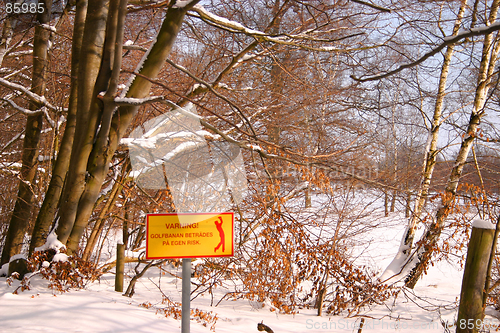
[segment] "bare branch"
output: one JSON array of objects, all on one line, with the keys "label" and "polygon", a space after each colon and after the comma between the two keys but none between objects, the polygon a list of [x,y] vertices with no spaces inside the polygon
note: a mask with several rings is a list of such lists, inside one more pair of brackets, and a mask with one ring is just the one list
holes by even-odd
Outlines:
[{"label": "bare branch", "polygon": [[[207,129],[212,131],[220,136],[224,140],[246,150],[250,150],[258,153],[262,158],[282,160],[297,165],[312,167],[332,171],[338,172],[364,183],[369,184],[383,188],[392,189],[397,189],[397,187],[385,184],[359,176],[353,172],[346,171],[330,162],[321,161],[317,156],[309,156],[297,153],[291,153],[302,160],[285,155],[279,155],[267,152],[259,146],[257,146],[245,140],[238,140],[229,135],[206,121],[201,117],[181,107],[166,99],[161,101],[183,114],[198,119],[201,125]],[[263,140],[259,140],[265,143],[269,143]]]},{"label": "bare branch", "polygon": [[367,77],[363,78],[358,78],[351,74],[351,78],[359,82],[364,82],[378,80],[386,78],[399,72],[405,69],[411,68],[416,66],[422,63],[431,57],[435,55],[445,48],[446,46],[454,44],[460,41],[471,37],[478,36],[487,35],[496,31],[500,31],[500,21],[499,21],[487,26],[479,28],[475,28],[465,31],[461,32],[456,35],[451,36],[444,38],[442,43],[435,47],[418,59],[410,63],[406,64],[400,66],[394,70],[385,73]]},{"label": "bare branch", "polygon": [[143,98],[144,99],[134,98],[118,97],[114,99],[114,103],[118,106],[132,105],[136,106],[140,106],[148,104],[152,104],[158,102],[163,102],[165,101],[165,97],[161,96],[149,96],[151,97]]},{"label": "bare branch", "polygon": [[391,10],[374,4],[365,1],[359,0],[350,0],[353,2],[367,6],[380,11],[388,13],[391,13]]},{"label": "bare branch", "polygon": [[37,110],[31,110],[21,107],[11,100],[7,99],[1,99],[4,101],[8,103],[16,110],[24,114],[29,116],[41,114],[43,113],[45,117],[50,125],[53,129],[56,125],[56,124],[51,118],[48,113],[46,107],[43,107]]},{"label": "bare branch", "polygon": [[0,154],[3,154],[3,152],[10,148],[13,144],[23,136],[25,132],[25,131],[24,127],[21,132],[17,134],[0,150]]},{"label": "bare branch", "polygon": [[[234,33],[242,33],[252,37],[261,42],[270,42],[278,44],[291,46],[311,51],[322,52],[327,52],[344,53],[359,50],[369,49],[378,47],[378,45],[372,46],[365,46],[358,48],[339,48],[327,46],[325,47],[316,47],[298,43],[300,40],[304,40],[324,43],[338,41],[339,39],[332,40],[316,39],[306,34],[275,36],[273,36],[264,32],[246,27],[238,22],[232,21],[209,12],[199,5],[196,5],[191,9],[198,14],[198,16],[192,15],[201,19],[208,24]],[[360,35],[356,33],[347,37],[354,37]]]},{"label": "bare branch", "polygon": [[55,111],[59,111],[61,109],[57,107],[48,102],[44,96],[41,96],[32,92],[27,88],[19,84],[13,83],[6,80],[2,78],[0,78],[0,85],[20,92],[24,94],[33,102],[37,103],[50,109]]}]

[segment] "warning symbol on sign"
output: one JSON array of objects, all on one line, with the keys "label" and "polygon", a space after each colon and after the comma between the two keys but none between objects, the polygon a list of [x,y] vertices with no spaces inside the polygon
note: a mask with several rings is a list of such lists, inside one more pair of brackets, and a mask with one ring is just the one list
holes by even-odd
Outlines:
[{"label": "warning symbol on sign", "polygon": [[215,252],[220,248],[218,247],[222,246],[222,252],[226,251],[225,250],[225,238],[224,231],[222,227],[223,221],[221,217],[219,216],[220,223],[217,221],[214,222],[219,233],[220,241],[216,248],[215,246],[214,252]]}]

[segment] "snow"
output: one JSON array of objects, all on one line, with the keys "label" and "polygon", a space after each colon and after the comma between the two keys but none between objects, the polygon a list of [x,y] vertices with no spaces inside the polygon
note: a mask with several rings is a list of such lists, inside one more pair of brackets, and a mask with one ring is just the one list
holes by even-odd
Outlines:
[{"label": "snow", "polygon": [[[114,99],[115,103],[125,104],[134,105],[140,105],[153,101],[160,99],[162,98],[158,96],[148,96],[150,97],[142,98],[122,97],[117,97]],[[124,89],[127,87],[125,85],[121,85],[121,88]]]},{"label": "snow", "polygon": [[57,238],[57,235],[53,230],[47,237],[46,243],[39,247],[35,248],[35,251],[44,251],[48,249],[51,249],[55,250],[58,254],[60,250],[65,248],[65,245],[60,242]]},{"label": "snow", "polygon": [[[159,300],[160,292],[154,287],[154,282],[158,283],[158,272],[143,279],[137,289],[137,294],[131,298],[125,297],[113,290],[114,274],[106,274],[99,283],[94,283],[83,290],[53,295],[51,291],[44,286],[42,280],[36,280],[32,289],[13,296],[12,292],[19,284],[15,281],[10,287],[0,279],[0,331],[14,333],[19,332],[142,332],[147,333],[180,332],[180,321],[157,313],[155,307],[162,307]],[[284,333],[299,332],[352,332],[360,324],[360,319],[337,316],[316,317],[313,309],[306,309],[295,315],[283,315],[271,311],[268,304],[241,300],[221,302],[217,307],[209,306],[210,296],[197,298],[191,302],[191,307],[216,312],[218,319],[215,326],[215,332],[227,333],[240,332],[257,332],[256,325],[262,321],[276,332]],[[365,318],[363,332],[444,332],[437,317],[410,302],[405,304],[399,304],[392,314],[386,313],[379,309],[373,312],[374,319]],[[457,294],[447,295],[450,290],[443,288],[451,283],[447,279],[453,278],[460,281],[459,277],[444,272],[447,277],[436,281],[436,286],[428,285],[429,281],[422,281],[422,286],[416,288],[419,294],[440,298],[444,296],[453,297]],[[181,281],[174,277],[162,277],[162,289],[170,297],[179,302]],[[210,333],[210,329],[193,320],[190,325],[192,333]],[[460,290],[457,284],[453,284],[452,294]],[[150,301],[152,306],[148,309],[140,305]],[[439,271],[433,273],[439,275]]]},{"label": "snow", "polygon": [[263,150],[260,146],[256,145],[250,145],[250,148],[255,151],[263,151]]},{"label": "snow", "polygon": [[173,8],[184,8],[190,4],[190,3],[194,1],[192,0],[177,0],[174,5]]},{"label": "snow", "polygon": [[52,260],[54,262],[64,262],[68,261],[68,255],[64,253],[59,253],[55,255],[54,256]]},{"label": "snow", "polygon": [[[180,332],[180,320],[165,316],[161,310],[167,306],[162,303],[162,293],[175,302],[181,302],[181,269],[168,264],[161,270],[152,267],[138,282],[135,295],[130,299],[114,291],[114,272],[105,273],[100,280],[88,284],[83,290],[74,290],[61,294],[47,288],[48,282],[39,276],[32,276],[31,289],[13,294],[21,282],[14,280],[10,285],[4,277],[0,279],[0,332],[146,332],[150,333],[169,332]],[[445,261],[439,261],[429,269],[428,275],[422,277],[414,290],[404,290],[397,297],[362,311],[361,315],[366,316],[362,332],[444,332],[441,321],[451,325],[457,317],[457,300],[460,294],[462,272],[459,265]],[[218,319],[215,325],[215,332],[257,332],[257,324],[263,322],[278,333],[307,332],[356,332],[360,322],[360,317],[348,318],[345,313],[339,316],[325,315],[318,317],[315,309],[301,309],[294,316],[277,313],[267,301],[259,302],[240,299],[225,299],[215,306],[231,288],[232,282],[228,282],[216,288],[213,295],[206,293],[191,300],[191,308],[217,314]],[[365,264],[379,271],[389,265],[398,250],[401,237],[406,228],[406,220],[403,214],[393,213],[386,218],[381,209],[367,217],[367,221],[377,220],[377,227],[363,235],[366,246],[355,249],[358,265]],[[190,325],[192,333],[209,333],[211,324],[205,326],[193,318]],[[61,248],[56,235],[52,233],[43,248]],[[133,275],[136,263],[126,263],[125,288]],[[492,309],[487,309],[486,321],[493,323],[498,322],[494,317],[499,314]],[[126,257],[138,258],[139,252],[127,251]],[[100,265],[113,262],[116,258],[111,254]],[[197,259],[192,265],[203,263],[203,259]],[[313,198],[313,205],[321,201],[317,198]],[[308,290],[307,281],[301,285]],[[197,278],[191,278],[194,284],[198,283]],[[481,225],[485,222],[473,222]],[[60,260],[65,257],[59,254]]]},{"label": "snow", "polygon": [[475,219],[472,224],[472,227],[475,228],[486,229],[490,229],[494,230],[496,229],[496,225],[488,221],[480,219]]},{"label": "snow", "polygon": [[0,276],[6,276],[8,273],[8,268],[9,264],[7,263],[3,265],[0,268]]},{"label": "snow", "polygon": [[[404,265],[408,258],[400,251],[384,272],[378,279],[384,283],[391,284],[396,283],[404,279],[404,278],[408,272],[404,269],[405,265]],[[412,267],[412,265],[406,265],[406,267]]]},{"label": "snow", "polygon": [[266,34],[260,31],[248,28],[244,26],[240,23],[235,21],[229,20],[223,17],[214,14],[208,11],[201,5],[197,3],[193,9],[197,11],[201,15],[210,18],[211,21],[223,26],[251,35],[266,36]]},{"label": "snow", "polygon": [[10,262],[12,262],[19,259],[27,259],[25,255],[23,254],[18,254],[13,256],[12,256],[9,261]]},{"label": "snow", "polygon": [[45,29],[54,33],[57,33],[57,28],[54,26],[53,26],[46,24],[41,24],[40,26]]},{"label": "snow", "polygon": [[[139,73],[142,68],[152,49],[157,41],[155,37],[151,42],[151,43],[148,49],[143,55],[141,59],[136,67],[135,72]],[[127,95],[128,91],[133,83],[136,77],[136,75],[131,75],[128,80],[119,96],[121,98],[125,98]]]}]

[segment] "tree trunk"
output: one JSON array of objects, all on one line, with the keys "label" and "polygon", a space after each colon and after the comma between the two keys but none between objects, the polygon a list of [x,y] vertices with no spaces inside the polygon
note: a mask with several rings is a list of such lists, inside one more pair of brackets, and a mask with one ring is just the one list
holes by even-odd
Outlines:
[{"label": "tree trunk", "polygon": [[384,189],[384,215],[386,218],[389,214],[389,197],[388,190],[386,189]]},{"label": "tree trunk", "polygon": [[[412,269],[405,282],[407,287],[414,288],[419,278],[426,268],[435,249],[446,219],[452,211],[458,185],[463,169],[477,133],[481,118],[484,114],[484,108],[491,78],[493,73],[500,49],[500,43],[494,44],[493,35],[491,34],[485,36],[483,44],[483,50],[474,102],[467,130],[459,151],[455,161],[455,165],[451,172],[441,201],[441,205],[436,214],[435,219],[423,237],[420,247],[416,249],[416,261]],[[495,0],[491,7],[490,16],[490,24],[495,22],[498,10],[499,1]]]},{"label": "tree trunk", "polygon": [[407,186],[406,198],[405,211],[405,218],[409,218],[410,217],[411,209],[411,191],[409,190],[409,186]]},{"label": "tree trunk", "polygon": [[[269,119],[267,119],[266,128],[266,132],[268,141],[279,146],[281,133],[280,118],[281,105],[279,105],[283,92],[284,79],[283,76],[283,71],[279,63],[277,58],[274,58],[270,71],[270,96]],[[276,181],[282,174],[277,161],[268,161],[265,167],[272,184],[277,185]],[[271,34],[279,34],[281,18],[278,14],[280,7],[280,0],[275,0],[273,7],[273,14],[276,19],[276,24],[269,29]],[[269,193],[267,200],[269,202],[273,202],[276,193]],[[273,188],[272,192],[275,191],[279,188]]]},{"label": "tree trunk", "polygon": [[395,212],[395,207],[396,205],[397,193],[399,193],[395,190],[393,190],[392,193],[391,202],[390,211],[391,213]]},{"label": "tree trunk", "polygon": [[82,257],[83,260],[89,260],[91,254],[94,248],[98,238],[102,231],[104,227],[106,216],[112,208],[112,205],[115,203],[118,196],[121,192],[123,187],[123,181],[129,171],[124,170],[124,174],[119,179],[115,180],[107,201],[100,213],[96,221],[93,229],[87,241]]},{"label": "tree trunk", "polygon": [[117,255],[116,264],[115,289],[115,291],[119,292],[123,292],[124,276],[125,254],[125,245],[123,244],[117,244],[117,252],[116,257]]},{"label": "tree trunk", "polygon": [[[18,194],[13,212],[11,218],[2,254],[0,264],[7,263],[12,255],[20,253],[28,226],[33,212],[34,196],[34,182],[38,165],[38,160],[40,139],[43,122],[43,113],[35,115],[29,115],[27,118],[22,157],[21,177],[19,185]],[[40,24],[35,27],[35,32],[33,46],[33,63],[32,86],[31,91],[41,96],[45,96],[47,67],[49,46],[50,30],[49,30],[40,25],[50,23],[51,9],[51,0],[45,0],[44,3],[45,12],[37,14],[37,20]],[[41,105],[31,102],[30,109],[35,110],[39,109]]]},{"label": "tree trunk", "polygon": [[[443,61],[434,111],[433,118],[429,134],[428,143],[426,148],[425,157],[422,168],[422,175],[420,188],[416,196],[416,200],[414,210],[411,216],[399,250],[407,257],[409,256],[413,243],[416,229],[420,220],[421,216],[429,191],[438,152],[438,142],[444,99],[446,86],[450,65],[454,51],[454,44],[447,46]],[[458,34],[466,8],[467,1],[462,1],[461,7],[456,19],[452,35]]]},{"label": "tree trunk", "polygon": [[33,232],[29,252],[31,256],[35,248],[43,245],[49,232],[49,229],[54,219],[57,209],[68,170],[73,142],[75,133],[76,122],[78,81],[77,77],[79,61],[79,56],[81,47],[87,7],[87,0],[78,0],[76,6],[76,12],[74,20],[73,42],[72,46],[71,79],[71,87],[66,125],[65,129],[52,175],[44,200],[37,217]]},{"label": "tree trunk", "polygon": [[[395,258],[388,267],[390,267],[394,264],[408,259],[410,255],[413,245],[416,229],[421,218],[421,215],[426,202],[430,186],[438,152],[438,142],[441,119],[447,79],[452,58],[454,51],[454,44],[447,47],[444,57],[440,77],[433,117],[426,148],[425,156],[422,167],[422,171],[421,184],[418,192],[416,196],[415,206],[400,244],[399,249]],[[467,1],[463,0],[453,30],[453,35],[456,35],[459,31],[466,7]]]},{"label": "tree trunk", "polygon": [[4,19],[2,34],[2,36],[0,42],[0,66],[2,65],[3,61],[4,58],[9,48],[11,40],[12,40],[13,32],[16,23],[14,19],[10,16]]},{"label": "tree trunk", "polygon": [[88,158],[93,144],[99,115],[91,112],[91,107],[95,100],[96,95],[94,90],[100,68],[103,51],[108,10],[108,4],[106,0],[89,0],[79,60],[77,106],[77,114],[75,134],[66,183],[62,194],[57,232],[58,238],[62,243],[66,243],[74,223],[81,194],[85,187],[86,170]]},{"label": "tree trunk", "polygon": [[[96,142],[88,159],[88,179],[78,203],[74,226],[67,240],[67,248],[70,253],[76,252],[81,237],[88,223],[95,202],[104,179],[108,171],[110,162],[121,138],[132,121],[139,107],[134,105],[120,106],[115,113],[106,111],[106,104],[101,126]],[[136,76],[127,92],[125,97],[136,98],[143,98],[148,96],[152,83],[144,77],[154,79],[158,75],[170,52],[179,31],[185,15],[190,6],[179,8],[169,8],[155,42],[140,68],[140,76]],[[194,5],[196,1],[190,4]]]}]

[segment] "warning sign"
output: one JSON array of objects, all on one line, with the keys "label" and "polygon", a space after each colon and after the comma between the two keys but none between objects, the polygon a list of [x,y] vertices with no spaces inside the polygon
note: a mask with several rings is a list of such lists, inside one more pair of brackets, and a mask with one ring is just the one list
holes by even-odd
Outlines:
[{"label": "warning sign", "polygon": [[146,259],[184,258],[207,257],[218,257],[233,256],[234,252],[233,238],[234,222],[234,213],[173,213],[171,214],[148,214],[146,224],[147,233],[146,246]]}]

